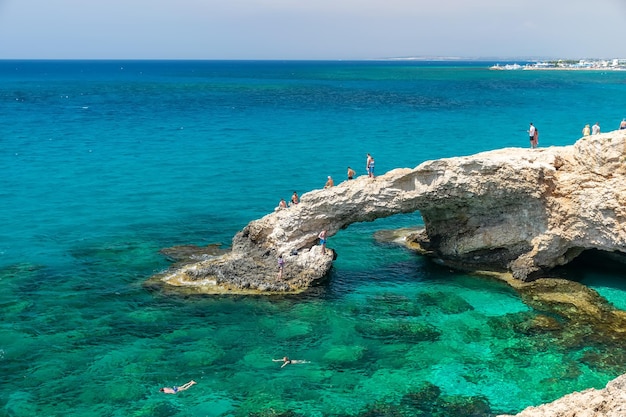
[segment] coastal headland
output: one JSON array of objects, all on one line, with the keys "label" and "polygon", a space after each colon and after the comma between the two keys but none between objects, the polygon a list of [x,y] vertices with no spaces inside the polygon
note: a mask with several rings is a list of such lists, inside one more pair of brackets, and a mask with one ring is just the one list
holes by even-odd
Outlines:
[{"label": "coastal headland", "polygon": [[[300,292],[324,278],[341,248],[333,248],[332,238],[326,251],[318,244],[318,233],[326,229],[329,237],[353,223],[370,221],[397,214],[419,212],[424,220],[424,228],[403,238],[406,246],[445,265],[464,270],[508,273],[517,280],[530,281],[546,276],[552,268],[567,264],[586,250],[595,250],[621,260],[626,252],[626,129],[582,138],[570,146],[533,149],[505,148],[467,156],[427,161],[412,169],[398,168],[372,179],[364,176],[324,189],[313,190],[301,196],[300,204],[275,211],[250,223],[235,235],[229,250],[204,254],[201,258],[176,264],[170,269],[151,278],[148,284],[165,286],[185,292],[212,294],[267,294]],[[285,260],[284,274],[279,280],[277,260],[281,254]]]}]

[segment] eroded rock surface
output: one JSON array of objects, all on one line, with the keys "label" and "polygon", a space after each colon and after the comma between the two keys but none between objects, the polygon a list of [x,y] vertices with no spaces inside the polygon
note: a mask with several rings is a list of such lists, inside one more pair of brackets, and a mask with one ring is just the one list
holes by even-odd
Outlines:
[{"label": "eroded rock surface", "polygon": [[[300,205],[278,210],[250,223],[234,237],[231,252],[172,270],[153,278],[160,282],[208,293],[233,292],[286,292],[304,289],[325,276],[331,267],[334,255],[332,251],[323,252],[317,241],[318,232],[327,229],[329,237],[352,223],[367,221],[400,213],[420,212],[426,225],[423,232],[412,235],[407,244],[453,267],[510,272],[518,280],[531,280],[554,267],[568,263],[586,249],[626,253],[626,166],[625,156],[626,130],[581,138],[572,146],[537,149],[508,148],[467,156],[425,162],[413,169],[396,169],[373,179],[363,176],[328,189],[314,190],[302,195]],[[282,253],[287,262],[282,280],[277,280],[277,256]]]},{"label": "eroded rock surface", "polygon": [[[514,417],[626,417],[626,375],[622,375],[608,383],[605,388],[600,390],[590,389],[580,392],[573,393],[559,399],[551,403],[536,407],[529,407]],[[513,417],[509,415],[501,415],[500,417]]]}]

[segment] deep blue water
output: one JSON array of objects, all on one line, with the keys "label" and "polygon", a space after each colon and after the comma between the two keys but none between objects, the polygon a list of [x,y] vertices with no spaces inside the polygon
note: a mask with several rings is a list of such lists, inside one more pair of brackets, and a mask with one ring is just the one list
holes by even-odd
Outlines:
[{"label": "deep blue water", "polygon": [[[580,359],[589,346],[564,350],[542,339],[513,331],[515,323],[537,314],[505,285],[440,268],[406,250],[376,243],[375,230],[420,225],[420,213],[354,225],[329,239],[340,255],[326,283],[303,296],[264,298],[220,297],[185,297],[152,292],[142,286],[145,279],[169,266],[159,249],[181,244],[229,244],[233,235],[247,224],[273,210],[280,198],[322,187],[328,174],[343,180],[348,164],[364,175],[365,153],[375,155],[378,174],[397,167],[415,167],[423,161],[505,147],[528,147],[526,130],[531,120],[540,129],[540,147],[574,144],[583,126],[599,121],[604,131],[616,129],[626,112],[626,74],[622,72],[488,71],[489,63],[374,62],[0,61],[0,272],[2,317],[0,335],[0,407],[9,416],[234,416],[294,412],[306,416],[352,415],[395,407],[412,414],[406,397],[428,383],[438,386],[446,401],[430,404],[432,413],[470,397],[484,399],[494,412],[515,412],[583,388],[600,387],[625,369],[595,367]],[[579,278],[621,309],[626,307],[620,272],[581,270]],[[174,397],[158,393],[159,387],[183,384],[192,378],[199,384]],[[271,359],[286,355],[312,362],[280,369]]]}]

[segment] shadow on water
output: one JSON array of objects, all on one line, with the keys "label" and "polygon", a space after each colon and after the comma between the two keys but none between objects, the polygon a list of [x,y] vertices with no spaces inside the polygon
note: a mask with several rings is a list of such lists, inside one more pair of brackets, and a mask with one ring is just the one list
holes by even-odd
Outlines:
[{"label": "shadow on water", "polygon": [[587,250],[582,253],[575,259],[567,265],[556,268],[552,271],[553,275],[561,278],[580,283],[596,291],[605,298],[617,308],[626,311],[626,273],[626,256],[615,253],[610,253],[597,250]]}]

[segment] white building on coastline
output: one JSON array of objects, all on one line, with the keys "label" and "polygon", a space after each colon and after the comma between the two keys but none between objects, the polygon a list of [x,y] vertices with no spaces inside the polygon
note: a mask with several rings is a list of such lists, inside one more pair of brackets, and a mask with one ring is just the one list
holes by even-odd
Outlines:
[{"label": "white building on coastline", "polygon": [[493,70],[539,70],[543,69],[550,70],[626,70],[626,59],[612,58],[614,59],[592,60],[583,59],[577,60],[538,61],[532,64],[521,65],[517,64],[509,64],[501,66],[499,63],[489,68]]}]

